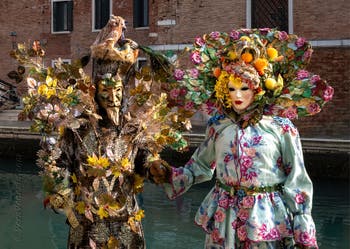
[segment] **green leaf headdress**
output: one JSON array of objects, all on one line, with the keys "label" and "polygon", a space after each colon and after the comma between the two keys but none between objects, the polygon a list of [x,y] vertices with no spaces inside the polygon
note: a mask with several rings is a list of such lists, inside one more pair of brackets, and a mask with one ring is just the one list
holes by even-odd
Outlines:
[{"label": "green leaf headdress", "polygon": [[213,103],[225,108],[225,103],[223,95],[217,93],[219,87],[215,87],[224,73],[235,75],[250,85],[257,95],[251,108],[260,108],[259,115],[275,115],[292,119],[299,117],[313,115],[319,112],[325,103],[332,99],[333,88],[318,76],[305,70],[306,65],[310,62],[312,51],[311,44],[304,38],[274,29],[263,28],[265,29],[245,29],[233,30],[229,33],[221,32],[212,32],[196,38],[190,53],[190,59],[195,67],[186,70],[176,69],[174,73],[175,78],[181,85],[182,89],[175,89],[171,91],[184,94],[171,94],[174,100],[182,103],[184,109],[195,111],[205,104],[210,115]]}]

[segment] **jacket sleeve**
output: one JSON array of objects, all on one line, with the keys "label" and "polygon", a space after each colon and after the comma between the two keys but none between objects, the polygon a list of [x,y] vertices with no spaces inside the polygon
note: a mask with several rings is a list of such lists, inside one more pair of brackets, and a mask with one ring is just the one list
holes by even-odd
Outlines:
[{"label": "jacket sleeve", "polygon": [[172,167],[171,172],[169,183],[162,184],[167,195],[170,199],[174,199],[180,195],[184,193],[194,184],[195,184],[210,180],[212,178],[215,168],[215,142],[216,132],[213,126],[208,126],[206,130],[206,134],[205,139],[201,144],[196,150],[187,163],[182,167]]},{"label": "jacket sleeve", "polygon": [[298,131],[289,120],[285,120],[282,124],[281,145],[283,160],[287,176],[284,186],[284,198],[287,206],[293,215],[294,219],[294,236],[296,243],[302,244],[310,247],[317,248],[315,224],[311,216],[313,192],[313,186],[310,178],[306,170],[304,163],[302,148]]}]

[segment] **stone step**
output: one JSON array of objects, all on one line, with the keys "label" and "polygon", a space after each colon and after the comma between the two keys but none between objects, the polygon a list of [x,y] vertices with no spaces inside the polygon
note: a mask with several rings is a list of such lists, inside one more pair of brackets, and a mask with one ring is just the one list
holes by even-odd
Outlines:
[{"label": "stone step", "polygon": [[14,109],[12,110],[1,110],[0,113],[0,121],[17,121],[18,119],[18,114],[22,111],[20,110]]}]

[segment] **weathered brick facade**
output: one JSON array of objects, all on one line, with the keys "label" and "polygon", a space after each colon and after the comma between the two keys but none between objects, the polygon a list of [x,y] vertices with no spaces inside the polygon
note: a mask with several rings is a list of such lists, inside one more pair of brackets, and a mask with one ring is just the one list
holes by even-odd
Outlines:
[{"label": "weathered brick facade", "polygon": [[[293,32],[312,41],[331,41],[331,45],[315,47],[310,70],[331,82],[335,89],[334,100],[326,106],[323,112],[313,117],[295,121],[303,137],[350,139],[349,131],[350,121],[349,85],[350,81],[350,46],[350,17],[349,13],[350,1],[340,0],[323,1],[319,0],[299,1],[288,1],[293,3]],[[81,57],[89,52],[89,47],[96,37],[97,32],[92,32],[92,0],[74,0],[73,15],[73,32],[66,34],[51,34],[51,0],[5,0],[0,2],[1,11],[0,18],[0,79],[10,82],[12,81],[5,75],[17,66],[16,61],[7,56],[14,42],[26,42],[40,39],[46,51],[45,61],[47,65],[51,64],[51,60],[60,57],[64,59],[73,59]],[[128,31],[127,36],[144,45],[167,45],[190,44],[197,35],[213,31],[229,31],[233,28],[246,27],[246,8],[249,1],[237,0],[149,0],[149,28],[133,29],[133,0],[113,0],[113,13],[124,17],[128,22]],[[335,45],[338,41],[346,43],[339,46]],[[10,37],[11,32],[16,32],[16,37]],[[88,66],[87,71],[91,70]]]}]

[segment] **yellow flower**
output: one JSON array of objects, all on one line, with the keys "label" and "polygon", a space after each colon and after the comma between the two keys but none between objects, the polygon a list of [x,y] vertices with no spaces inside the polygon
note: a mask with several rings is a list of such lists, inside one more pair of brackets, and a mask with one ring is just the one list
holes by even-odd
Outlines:
[{"label": "yellow flower", "polygon": [[97,165],[98,159],[96,155],[92,155],[94,156],[88,156],[87,162],[90,166],[94,166]]},{"label": "yellow flower", "polygon": [[99,211],[98,209],[97,214],[99,215],[100,219],[102,219],[108,217],[108,213],[105,209],[104,207],[99,207]]},{"label": "yellow flower", "polygon": [[130,162],[128,158],[123,158],[121,161],[121,165],[123,169],[128,169],[130,166]]},{"label": "yellow flower", "polygon": [[142,190],[143,186],[144,179],[140,175],[136,174],[134,176],[134,188],[137,193],[139,191]]},{"label": "yellow flower", "polygon": [[67,87],[66,92],[67,95],[72,93],[73,92],[73,88],[74,87],[71,86]]},{"label": "yellow flower", "polygon": [[57,85],[57,79],[53,79],[49,76],[46,77],[46,82],[47,86],[52,87],[56,87]]},{"label": "yellow flower", "polygon": [[119,248],[119,243],[117,239],[115,237],[111,236],[110,236],[107,244],[107,248],[110,249],[115,248]]},{"label": "yellow flower", "polygon": [[230,75],[229,78],[229,83],[233,83],[231,84],[236,88],[240,88],[242,86],[242,82],[241,78],[237,77],[233,76],[235,75]]},{"label": "yellow flower", "polygon": [[113,168],[112,173],[115,177],[119,177],[121,175],[121,171],[117,169],[114,169]]},{"label": "yellow flower", "polygon": [[144,212],[144,210],[140,209],[135,215],[135,220],[137,221],[141,221],[141,219],[145,217]]},{"label": "yellow flower", "polygon": [[88,156],[87,163],[91,166],[95,166],[99,167],[106,168],[110,165],[108,159],[109,158],[102,157],[98,157],[95,155],[91,156]]},{"label": "yellow flower", "polygon": [[217,81],[216,82],[214,89],[215,91],[215,97],[222,100],[226,107],[230,107],[230,103],[232,102],[227,100],[229,100],[229,95],[228,84],[230,76],[226,71],[222,71]]},{"label": "yellow flower", "polygon": [[52,88],[51,88],[47,90],[46,97],[48,99],[52,96],[56,95],[56,90]]},{"label": "yellow flower", "polygon": [[75,209],[77,210],[79,214],[84,214],[85,212],[85,203],[82,201],[78,201],[80,202],[77,202]]},{"label": "yellow flower", "polygon": [[40,95],[44,95],[45,96],[47,94],[48,88],[46,84],[41,84],[38,88],[38,94]]},{"label": "yellow flower", "polygon": [[104,168],[106,168],[110,165],[108,159],[109,158],[101,157],[98,159],[98,165]]},{"label": "yellow flower", "polygon": [[74,172],[72,176],[71,176],[73,183],[77,183],[77,178]]},{"label": "yellow flower", "polygon": [[63,136],[65,129],[65,127],[63,126],[59,126],[58,129],[59,135],[62,136]]}]

